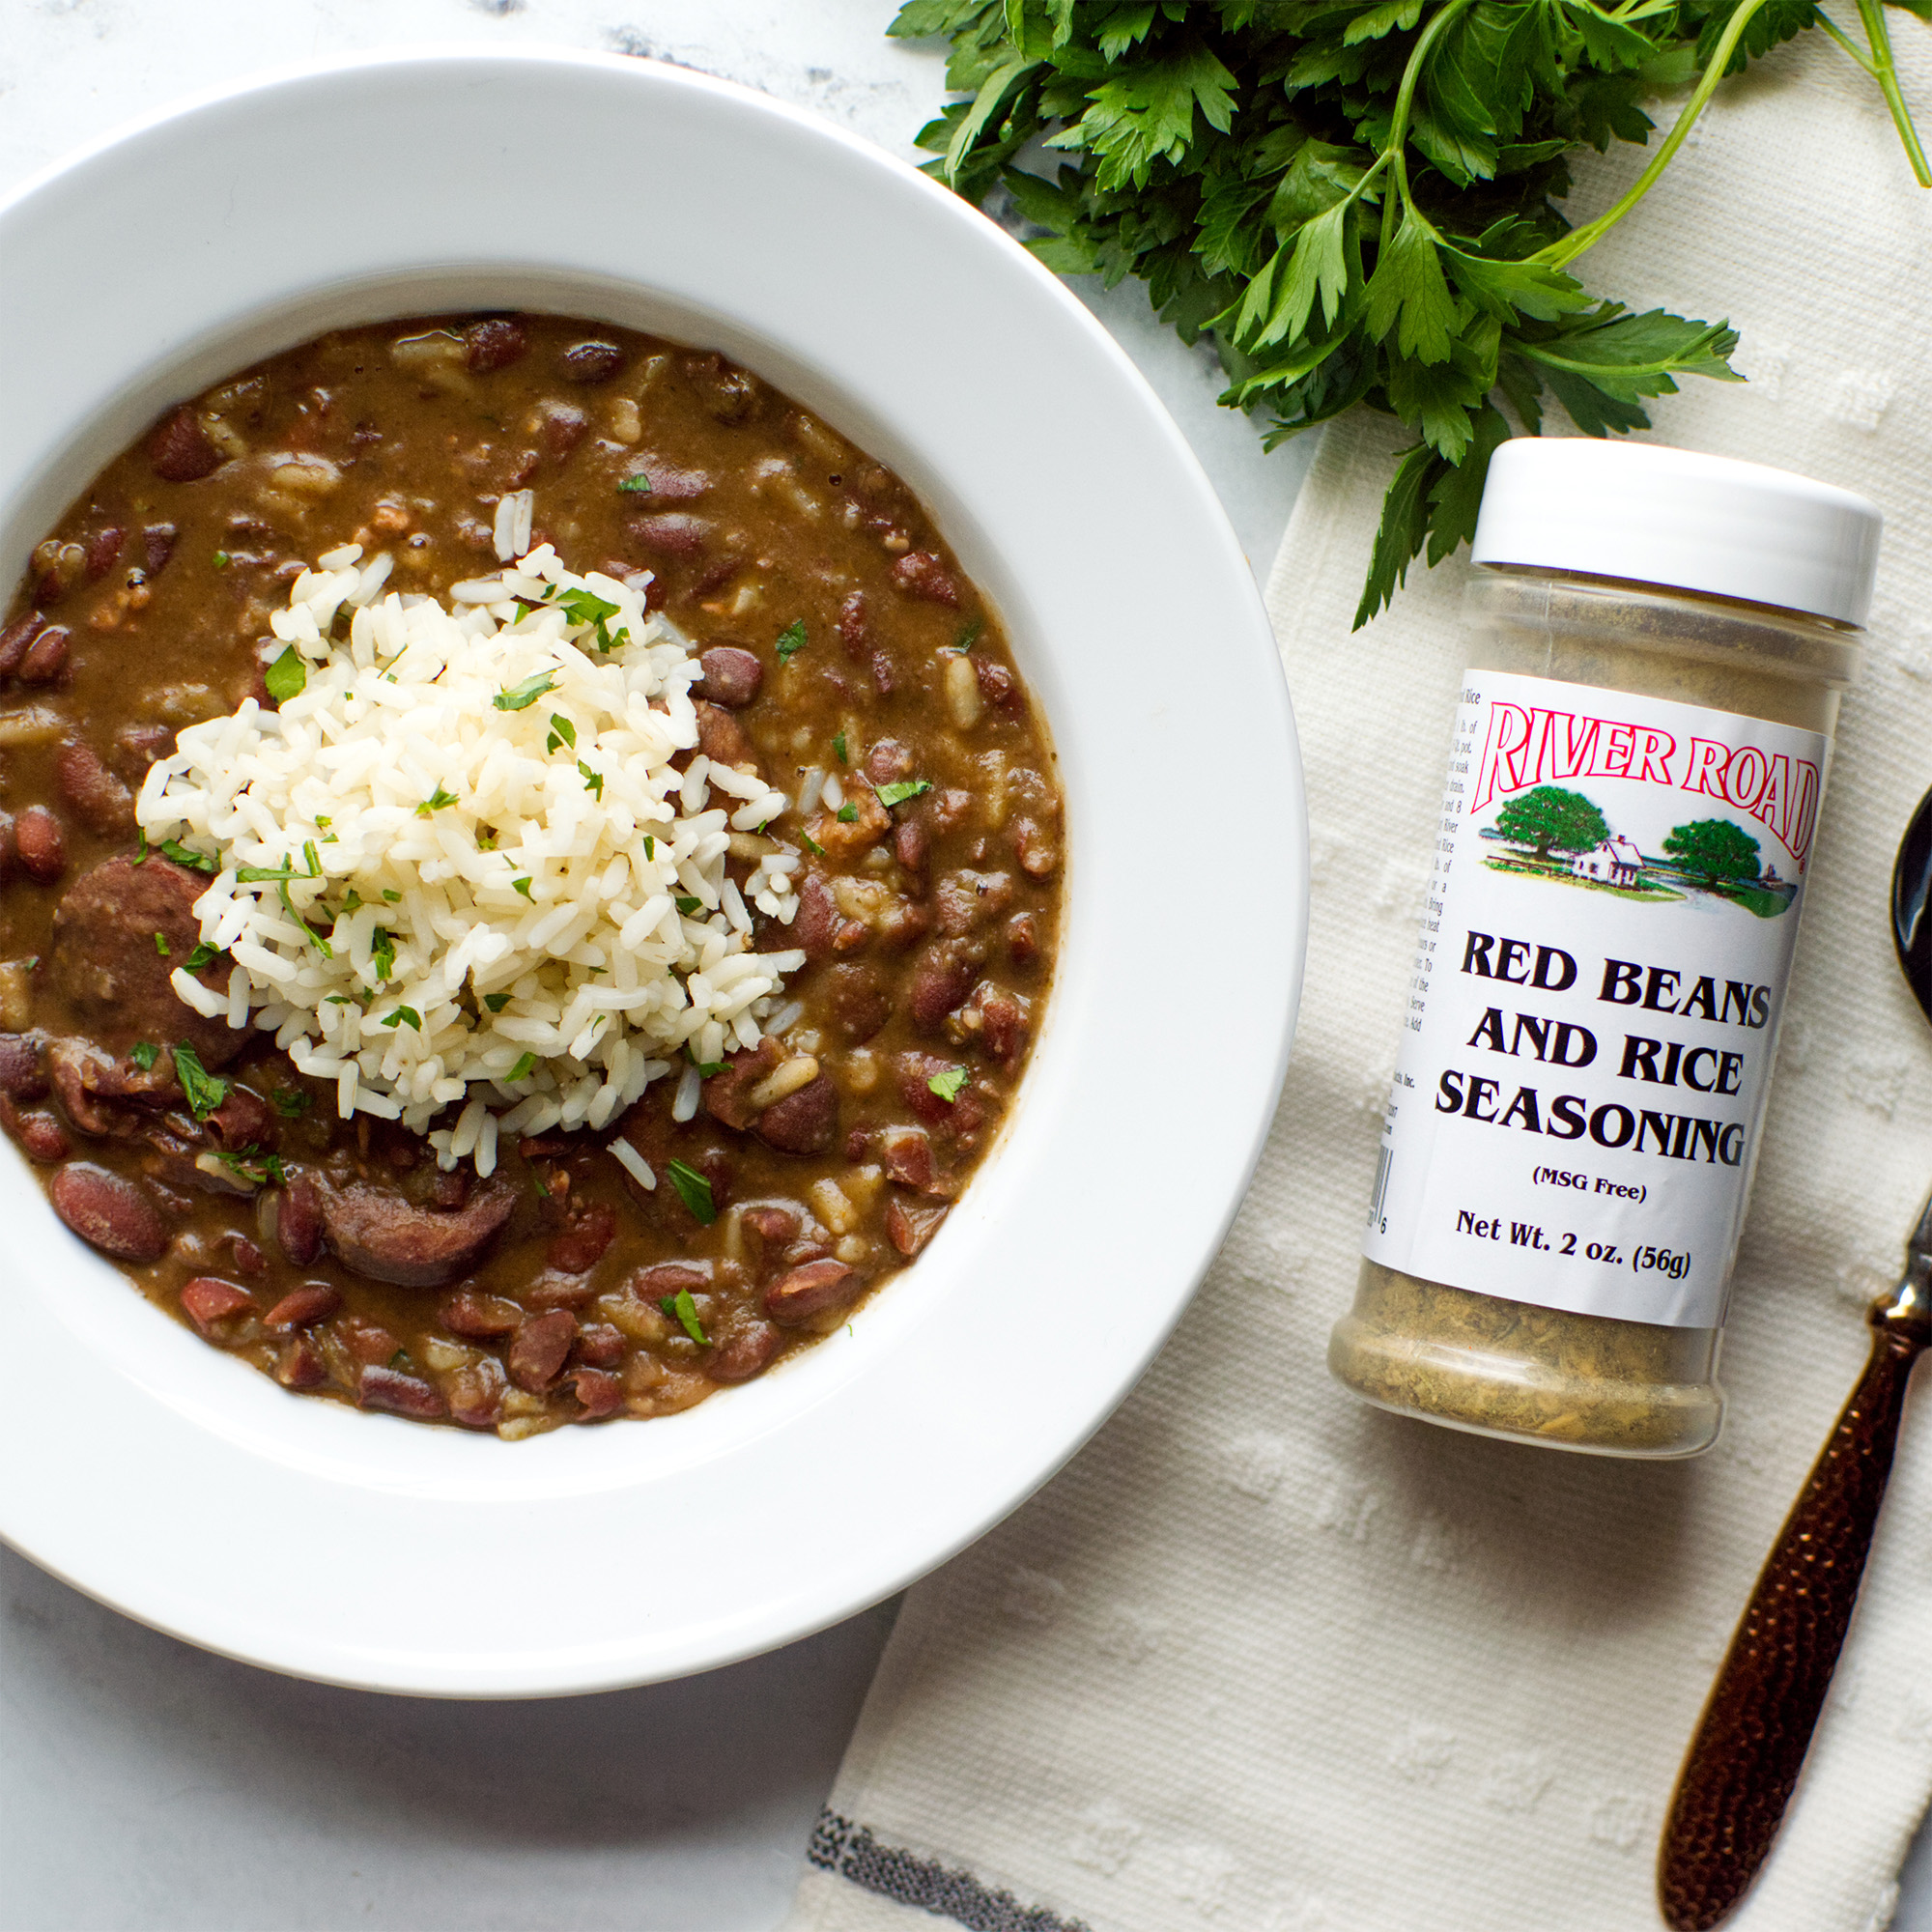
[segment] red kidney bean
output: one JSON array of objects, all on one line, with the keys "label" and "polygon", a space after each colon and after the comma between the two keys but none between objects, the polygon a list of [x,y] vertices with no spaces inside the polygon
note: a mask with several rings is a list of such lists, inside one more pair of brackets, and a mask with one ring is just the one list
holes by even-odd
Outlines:
[{"label": "red kidney bean", "polygon": [[920,885],[920,890],[923,892],[923,876],[930,847],[930,832],[924,816],[910,816],[895,824],[894,838],[894,851],[898,863]]},{"label": "red kidney bean", "polygon": [[867,615],[867,601],[864,591],[854,590],[843,599],[837,619],[837,627],[848,656],[856,663],[866,663],[869,648]]},{"label": "red kidney bean", "polygon": [[85,741],[70,740],[62,745],[55,757],[56,785],[83,824],[102,837],[129,834],[133,826],[133,796],[128,787],[106,768],[96,752]]},{"label": "red kidney bean", "polygon": [[[554,462],[561,464],[569,457],[588,431],[588,419],[582,411],[566,404],[552,402],[544,406],[539,436],[545,452]],[[545,539],[542,532],[532,531],[532,544],[538,548]]]},{"label": "red kidney bean", "polygon": [[325,1283],[310,1283],[291,1291],[278,1300],[264,1319],[266,1326],[272,1331],[283,1332],[306,1327],[336,1313],[342,1304],[342,1295],[336,1288]]},{"label": "red kidney bean", "polygon": [[761,661],[752,652],[734,645],[715,645],[702,652],[699,660],[704,676],[691,688],[694,696],[729,708],[737,708],[752,702],[758,695],[764,672]]},{"label": "red kidney bean", "polygon": [[762,1373],[779,1350],[781,1339],[780,1331],[770,1322],[752,1320],[724,1337],[701,1362],[704,1373],[717,1382],[733,1383],[748,1381]]},{"label": "red kidney bean", "polygon": [[613,1369],[621,1365],[626,1350],[625,1338],[620,1330],[609,1323],[593,1322],[583,1326],[577,1341],[577,1356],[580,1361],[596,1368]]},{"label": "red kidney bean", "polygon": [[278,1352],[272,1371],[275,1380],[290,1391],[304,1391],[319,1386],[327,1379],[327,1366],[319,1349],[310,1337],[298,1333],[289,1339]]},{"label": "red kidney bean", "polygon": [[351,1313],[341,1318],[336,1324],[336,1330],[354,1357],[362,1364],[373,1366],[389,1364],[400,1350],[399,1337],[384,1324]]},{"label": "red kidney bean", "polygon": [[838,1114],[838,1091],[828,1075],[821,1074],[807,1085],[768,1107],[757,1117],[755,1131],[760,1139],[781,1151],[797,1155],[815,1154],[830,1145],[837,1132]]},{"label": "red kidney bean", "polygon": [[149,459],[156,474],[165,481],[182,483],[199,480],[213,473],[222,464],[221,452],[210,437],[190,405],[183,405],[160,422],[151,436],[148,444]]},{"label": "red kidney bean", "polygon": [[275,1118],[268,1102],[248,1089],[232,1083],[225,1098],[208,1117],[204,1124],[212,1139],[224,1151],[235,1151],[250,1147],[271,1151],[276,1141]]},{"label": "red kidney bean", "polygon": [[611,1415],[621,1408],[623,1403],[622,1386],[615,1376],[595,1368],[583,1368],[576,1371],[573,1379],[576,1397],[586,1412],[582,1420],[596,1420]]},{"label": "red kidney bean", "polygon": [[1037,955],[1038,944],[1035,916],[1030,912],[1016,916],[1009,922],[1007,928],[1007,944],[1009,958],[1017,965],[1027,965]]},{"label": "red kidney bean", "polygon": [[467,368],[475,373],[488,373],[514,363],[527,352],[526,332],[519,322],[505,318],[490,318],[472,324],[464,330]]},{"label": "red kidney bean", "polygon": [[875,786],[902,781],[910,777],[914,766],[913,754],[906,747],[895,739],[883,738],[874,743],[867,752],[864,768],[866,775]]},{"label": "red kidney bean", "polygon": [[48,622],[43,611],[36,609],[30,611],[0,631],[0,676],[15,675],[30,645]]},{"label": "red kidney bean", "polygon": [[67,1159],[71,1151],[71,1144],[66,1132],[52,1114],[45,1111],[36,1111],[20,1116],[15,1131],[22,1147],[33,1159],[44,1163],[56,1163]]},{"label": "red kidney bean", "polygon": [[864,1285],[851,1267],[833,1259],[810,1261],[781,1275],[764,1290],[764,1308],[774,1321],[786,1325],[802,1323],[855,1297]]},{"label": "red kidney bean", "polygon": [[937,1032],[948,1015],[963,1002],[975,982],[976,971],[971,960],[961,955],[952,942],[939,941],[924,948],[914,966],[907,1007],[915,1027],[925,1033]]},{"label": "red kidney bean", "polygon": [[944,1206],[923,1208],[910,1207],[895,1197],[888,1205],[886,1222],[888,1236],[896,1250],[907,1259],[915,1258],[930,1240],[950,1209]]},{"label": "red kidney bean", "polygon": [[928,1137],[922,1129],[906,1126],[888,1126],[877,1137],[880,1159],[889,1178],[899,1184],[923,1192],[933,1183],[935,1169],[932,1148]]},{"label": "red kidney bean", "polygon": [[896,682],[894,664],[889,654],[882,651],[874,653],[871,662],[871,675],[875,692],[882,696],[891,696],[895,689]]},{"label": "red kidney bean", "polygon": [[959,608],[959,592],[955,582],[936,553],[915,551],[898,557],[892,567],[893,580],[901,592],[917,600],[931,602],[952,609]]},{"label": "red kidney bean", "polygon": [[0,1091],[15,1100],[28,1100],[41,1097],[48,1089],[43,1062],[43,1036],[37,1033],[20,1034],[0,1034]]},{"label": "red kidney bean", "polygon": [[20,664],[17,673],[20,682],[29,685],[45,685],[54,682],[65,669],[69,653],[70,632],[63,626],[48,626],[36,636]]},{"label": "red kidney bean", "polygon": [[548,1387],[559,1373],[579,1331],[575,1317],[562,1308],[529,1318],[519,1328],[505,1354],[505,1366],[511,1380],[526,1391],[538,1392]]},{"label": "red kidney bean", "polygon": [[1017,681],[1009,669],[994,661],[981,657],[976,657],[974,663],[980,693],[986,702],[1001,708],[1011,707],[1019,696]]},{"label": "red kidney bean", "polygon": [[500,1364],[491,1357],[472,1367],[456,1371],[448,1384],[448,1401],[452,1419],[463,1426],[480,1429],[495,1429],[499,1418],[505,1382]]},{"label": "red kidney bean", "polygon": [[622,368],[625,358],[623,350],[613,342],[592,339],[577,343],[564,350],[558,358],[559,372],[565,380],[580,385],[599,384],[614,378]]},{"label": "red kidney bean", "polygon": [[842,1037],[850,1043],[860,1044],[875,1036],[891,1017],[895,1008],[878,967],[868,963],[847,963],[830,967],[823,979],[826,1008]]},{"label": "red kidney bean", "polygon": [[439,1321],[453,1333],[473,1340],[494,1340],[513,1332],[523,1319],[522,1312],[514,1302],[470,1289],[462,1289],[446,1298],[439,1310]]},{"label": "red kidney bean", "polygon": [[276,1239],[289,1263],[303,1268],[313,1263],[322,1249],[324,1228],[321,1198],[315,1181],[305,1174],[292,1177],[276,1208]]},{"label": "red kidney bean", "polygon": [[10,877],[19,868],[19,852],[16,823],[12,813],[0,810],[0,882]]},{"label": "red kidney bean", "polygon": [[987,980],[976,985],[959,1017],[970,1038],[975,1037],[984,1053],[1006,1066],[1011,1066],[1025,1047],[1030,1022],[1030,1006],[1027,1001]]},{"label": "red kidney bean", "polygon": [[210,1334],[215,1322],[254,1308],[253,1298],[243,1288],[216,1277],[197,1277],[185,1285],[181,1292],[181,1306],[205,1337]]},{"label": "red kidney bean", "polygon": [[85,571],[90,581],[99,581],[112,567],[122,549],[126,536],[125,528],[110,526],[97,532],[89,539],[85,549]]},{"label": "red kidney bean", "polygon": [[654,505],[691,501],[708,494],[715,482],[710,472],[701,469],[677,468],[647,457],[634,473],[641,472],[648,477],[650,488],[646,494]]},{"label": "red kidney bean", "polygon": [[225,1237],[231,1247],[237,1271],[250,1277],[261,1274],[266,1264],[266,1258],[257,1243],[238,1232],[233,1232]]},{"label": "red kidney bean", "polygon": [[179,533],[177,526],[171,523],[159,523],[146,526],[143,531],[143,550],[146,570],[151,579],[160,573],[170,560]]},{"label": "red kidney bean", "polygon": [[794,1209],[773,1206],[746,1208],[742,1215],[742,1222],[753,1231],[765,1244],[776,1246],[794,1238],[800,1225],[800,1216]]},{"label": "red kidney bean", "polygon": [[415,1420],[441,1420],[449,1412],[441,1395],[431,1383],[417,1377],[385,1367],[368,1366],[361,1370],[355,1395],[360,1407],[384,1410]]},{"label": "red kidney bean", "polygon": [[71,1161],[56,1170],[49,1188],[51,1203],[59,1218],[81,1238],[119,1261],[147,1264],[158,1259],[169,1244],[166,1229],[151,1199],[138,1184],[92,1163]]},{"label": "red kidney bean", "polygon": [[1041,879],[1051,876],[1059,863],[1057,847],[1050,834],[1031,817],[1021,817],[1014,825],[1013,846],[1021,867],[1033,878]]},{"label": "red kidney bean", "polygon": [[709,1286],[709,1275],[700,1268],[678,1263],[665,1263],[641,1269],[631,1277],[628,1286],[633,1295],[654,1303],[681,1292],[698,1293]]},{"label": "red kidney bean", "polygon": [[626,523],[627,533],[640,547],[660,554],[677,557],[695,557],[702,553],[715,528],[711,520],[688,512],[668,512],[631,518]]},{"label": "red kidney bean", "polygon": [[785,1055],[779,1042],[768,1036],[761,1038],[755,1050],[740,1050],[729,1055],[724,1070],[705,1079],[700,1090],[707,1112],[721,1123],[738,1131],[750,1130],[756,1118],[750,1104],[750,1093],[776,1069]]},{"label": "red kidney bean", "polygon": [[546,1257],[547,1266],[563,1274],[586,1274],[600,1260],[615,1235],[616,1221],[615,1209],[606,1203],[595,1202],[584,1205],[571,1224],[551,1241]]}]

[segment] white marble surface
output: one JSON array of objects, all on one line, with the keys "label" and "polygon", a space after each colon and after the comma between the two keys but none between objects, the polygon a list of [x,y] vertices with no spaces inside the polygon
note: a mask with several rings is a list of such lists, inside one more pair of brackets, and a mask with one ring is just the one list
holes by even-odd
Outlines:
[{"label": "white marble surface", "polygon": [[[623,1926],[631,1932],[762,1932],[781,1920],[799,1858],[890,1624],[886,1607],[766,1658],[681,1684],[574,1700],[470,1706],[372,1696],[296,1683],[210,1657],[123,1620],[0,1549],[0,1932],[310,1932]],[[0,0],[0,195],[52,161],[174,99],[251,71],[378,46],[457,40],[501,45],[539,41],[668,58],[753,85],[815,110],[903,156],[941,95],[937,54],[883,39],[890,0]],[[1160,331],[1136,286],[1085,294],[1176,415],[1218,489],[1258,573],[1265,573],[1304,466],[1296,450],[1264,458],[1249,425],[1215,408],[1212,367]],[[1921,1840],[1896,1923],[1901,1932],[1932,1932],[1932,1850]]]}]

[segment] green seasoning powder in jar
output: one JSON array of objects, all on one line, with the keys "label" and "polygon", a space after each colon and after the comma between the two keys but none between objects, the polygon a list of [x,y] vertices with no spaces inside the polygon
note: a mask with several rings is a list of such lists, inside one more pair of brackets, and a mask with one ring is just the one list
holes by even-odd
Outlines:
[{"label": "green seasoning powder in jar", "polygon": [[1841,689],[1857,675],[1882,520],[1873,505],[1842,491],[1767,468],[1645,445],[1528,438],[1504,443],[1491,462],[1465,604],[1477,634],[1460,700],[1434,868],[1376,1176],[1354,1308],[1333,1330],[1329,1365],[1342,1382],[1379,1406],[1479,1433],[1585,1451],[1656,1458],[1694,1455],[1715,1440],[1723,1408],[1716,1361]]}]

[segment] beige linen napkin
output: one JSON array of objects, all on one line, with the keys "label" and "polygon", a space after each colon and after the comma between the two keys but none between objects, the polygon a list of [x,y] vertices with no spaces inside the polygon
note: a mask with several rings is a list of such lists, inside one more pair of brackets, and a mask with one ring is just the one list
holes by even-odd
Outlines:
[{"label": "beige linen napkin", "polygon": [[[1176,1337],[1117,1418],[1038,1498],[910,1596],[838,1781],[794,1909],[793,1932],[907,1932],[944,1918],[986,1932],[1620,1932],[1652,1927],[1655,1840],[1686,1739],[1760,1560],[1865,1355],[1862,1303],[1890,1277],[1932,1168],[1932,1038],[1897,977],[1886,934],[1887,885],[1896,836],[1932,773],[1932,386],[1925,370],[1932,199],[1914,188],[1876,94],[1816,35],[1725,95],[1660,191],[1583,265],[1595,285],[1738,326],[1750,387],[1702,384],[1655,407],[1660,440],[1793,467],[1875,497],[1889,519],[1865,681],[1846,705],[1722,1368],[1732,1406],[1721,1444],[1690,1464],[1645,1466],[1489,1442],[1369,1410],[1326,1378],[1325,1334],[1349,1300],[1464,647],[1457,623],[1462,566],[1423,573],[1366,635],[1348,631],[1395,438],[1377,422],[1331,429],[1288,531],[1267,596],[1302,730],[1313,835],[1313,926],[1299,1035],[1280,1112],[1241,1218]],[[1737,1923],[1741,1932],[1876,1932],[1890,1917],[1896,1868],[1932,1786],[1932,1411],[1922,1392],[1907,1429],[1860,1617],[1780,1845]],[[1932,127],[1932,36],[1896,14],[1908,93]],[[1587,213],[1634,171],[1622,156],[1576,196]]]}]

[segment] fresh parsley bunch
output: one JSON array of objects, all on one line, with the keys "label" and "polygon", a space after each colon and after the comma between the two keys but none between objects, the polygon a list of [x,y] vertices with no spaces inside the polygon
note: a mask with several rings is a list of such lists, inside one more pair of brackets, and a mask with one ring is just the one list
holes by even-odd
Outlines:
[{"label": "fresh parsley bunch", "polygon": [[[1432,566],[1471,536],[1490,455],[1516,423],[1535,434],[1550,399],[1587,435],[1649,427],[1643,404],[1690,374],[1735,381],[1729,326],[1627,307],[1584,289],[1571,266],[1638,203],[1684,141],[1720,78],[1807,27],[1822,27],[1883,91],[1919,184],[1932,181],[1894,75],[1882,0],[1857,0],[1862,46],[1808,0],[906,0],[889,30],[899,37],[950,36],[949,87],[963,95],[919,134],[932,172],[976,204],[1000,185],[1045,235],[1028,245],[1057,271],[1144,278],[1159,313],[1189,342],[1209,336],[1231,380],[1222,403],[1265,415],[1268,447],[1360,403],[1399,418],[1418,434],[1391,480],[1355,625],[1380,610],[1425,545]],[[1577,149],[1648,140],[1647,96],[1695,82],[1688,102],[1639,179],[1607,212],[1578,228],[1559,213]],[[1013,162],[1037,138],[1071,157],[1052,183]],[[1932,0],[1897,1],[1932,19]]]}]

